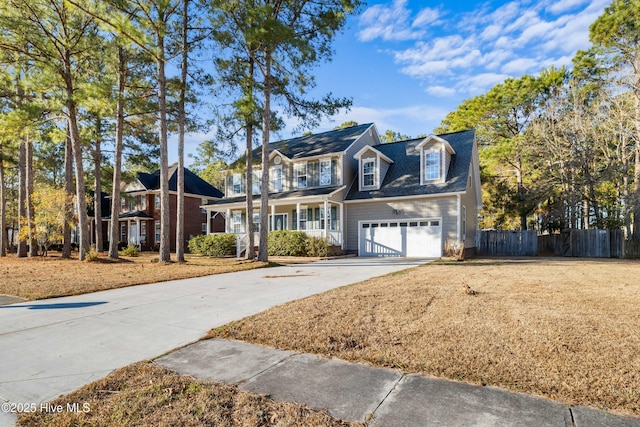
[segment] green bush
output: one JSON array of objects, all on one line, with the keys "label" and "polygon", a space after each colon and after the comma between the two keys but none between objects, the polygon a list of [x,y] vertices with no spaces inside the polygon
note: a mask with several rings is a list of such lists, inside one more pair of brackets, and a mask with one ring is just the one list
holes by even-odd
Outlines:
[{"label": "green bush", "polygon": [[307,247],[308,237],[304,232],[298,231],[281,230],[270,232],[268,236],[268,253],[272,256],[307,256]]},{"label": "green bush", "polygon": [[139,250],[137,246],[133,244],[129,244],[127,247],[122,250],[122,255],[131,257],[135,257],[139,256]]},{"label": "green bush", "polygon": [[236,236],[233,234],[213,234],[211,235],[198,235],[189,240],[188,245],[189,251],[194,254],[217,257],[232,256],[236,254]]},{"label": "green bush", "polygon": [[307,242],[307,246],[306,255],[310,257],[324,257],[328,256],[330,250],[330,246],[328,242],[327,238],[318,237],[310,236]]}]

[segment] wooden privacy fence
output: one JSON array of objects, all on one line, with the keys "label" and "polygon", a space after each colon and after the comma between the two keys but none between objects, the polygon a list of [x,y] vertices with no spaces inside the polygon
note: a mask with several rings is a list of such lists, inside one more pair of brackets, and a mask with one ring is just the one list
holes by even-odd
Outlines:
[{"label": "wooden privacy fence", "polygon": [[565,230],[561,234],[543,235],[539,236],[539,247],[543,250],[549,251],[561,256],[578,257],[624,258],[624,250],[625,242],[622,230],[602,230],[598,229],[580,230]]},{"label": "wooden privacy fence", "polygon": [[537,232],[534,230],[516,230],[514,231],[482,231],[478,233],[477,244],[478,254],[488,256],[533,256],[537,255],[538,243]]}]

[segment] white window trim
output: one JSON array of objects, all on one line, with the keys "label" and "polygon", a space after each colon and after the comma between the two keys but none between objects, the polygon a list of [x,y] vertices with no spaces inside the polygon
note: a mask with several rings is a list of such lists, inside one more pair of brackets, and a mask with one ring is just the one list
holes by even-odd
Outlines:
[{"label": "white window trim", "polygon": [[262,176],[262,169],[254,169],[252,173],[252,193],[254,194],[258,194],[261,192],[262,184],[261,186]]},{"label": "white window trim", "polygon": [[[330,186],[332,183],[331,171],[332,169],[332,159],[330,158],[323,158],[325,159],[320,159],[319,164],[319,185],[322,186]],[[324,184],[322,182],[322,169],[323,163],[328,165],[328,182]]]},{"label": "white window trim", "polygon": [[[272,178],[272,190],[275,191],[282,191],[283,189],[283,174],[282,165],[277,165],[273,167],[272,168],[271,174]],[[275,184],[279,183],[279,185]]]},{"label": "white window trim", "polygon": [[161,225],[160,221],[155,221],[154,226],[154,243],[160,243],[161,235]]},{"label": "white window trim", "polygon": [[159,193],[158,193],[154,195],[154,208],[155,210],[159,210],[161,207],[161,198]]},{"label": "white window trim", "polygon": [[[307,224],[308,226],[308,206],[306,205],[302,205],[301,204],[300,209],[297,213],[298,217],[297,220],[300,225],[298,232],[299,231],[303,231],[308,229]],[[304,211],[304,221],[302,218],[302,214]],[[304,223],[304,229],[303,226],[303,221]]]},{"label": "white window trim", "polygon": [[[308,162],[304,162],[302,163],[298,163],[294,164],[294,166],[295,184],[296,188],[309,188],[308,169]],[[300,187],[299,182],[299,178],[301,177],[304,176],[305,178],[305,186]],[[304,170],[304,174],[302,175],[299,173],[303,170]]]},{"label": "white window trim", "polygon": [[[377,189],[377,184],[378,180],[377,175],[379,172],[379,158],[375,157],[369,157],[365,158],[361,158],[360,161],[359,174],[360,172],[360,190],[366,190]],[[368,162],[373,162],[374,166],[373,175],[373,184],[369,185],[364,185],[364,167],[365,163],[370,163]]]},{"label": "white window trim", "polygon": [[[231,217],[230,219],[231,233],[237,234],[239,233],[243,233],[243,231],[242,211],[238,210],[234,210],[236,211],[232,211]],[[237,225],[237,230],[236,228]]]},{"label": "white window trim", "polygon": [[[242,194],[242,175],[239,173],[234,173],[233,175],[232,173],[231,184],[231,194],[234,195]],[[236,184],[238,186],[238,190],[236,193]]]},{"label": "white window trim", "polygon": [[140,224],[140,241],[145,242],[146,242],[147,229],[147,225],[146,221],[142,221]]},{"label": "white window trim", "polygon": [[[442,150],[432,147],[427,149],[423,149],[421,155],[421,172],[422,184],[424,184],[438,181],[442,181],[443,170],[444,168],[442,163],[443,159]],[[427,178],[427,173],[426,166],[427,168],[426,159],[427,155],[432,154],[438,154],[438,162],[439,166],[437,178]]]},{"label": "white window trim", "polygon": [[142,196],[141,194],[140,202],[141,210],[146,210],[147,205],[146,202],[147,197],[144,193]]}]

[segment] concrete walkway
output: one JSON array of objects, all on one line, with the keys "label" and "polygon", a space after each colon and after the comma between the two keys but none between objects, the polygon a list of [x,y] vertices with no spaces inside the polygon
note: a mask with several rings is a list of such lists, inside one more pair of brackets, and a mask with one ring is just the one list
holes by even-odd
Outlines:
[{"label": "concrete walkway", "polygon": [[[422,264],[428,260],[346,258],[334,260],[254,270],[148,285],[136,286],[84,295],[5,305],[0,305],[0,403],[40,404],[105,376],[113,370],[141,360],[150,359],[199,339],[210,329],[264,310],[273,306],[338,287]],[[0,426],[14,425],[15,415],[0,411]]]},{"label": "concrete walkway", "polygon": [[300,354],[234,341],[214,339],[196,343],[157,359],[156,363],[182,374],[187,374],[202,380],[218,381],[236,385],[243,390],[268,395],[275,400],[297,402],[314,409],[327,411],[332,416],[349,421],[367,422],[369,426],[399,427],[448,426],[500,426],[623,427],[640,426],[640,418],[620,417],[588,407],[563,405],[547,399],[508,391],[493,387],[484,387],[412,374],[405,375],[395,370],[378,368],[305,354]]}]

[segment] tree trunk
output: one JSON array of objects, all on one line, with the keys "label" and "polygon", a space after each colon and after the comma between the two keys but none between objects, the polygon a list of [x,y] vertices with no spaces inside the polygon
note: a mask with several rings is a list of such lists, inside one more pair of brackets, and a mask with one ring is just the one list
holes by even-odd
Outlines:
[{"label": "tree trunk", "polygon": [[[18,198],[18,227],[20,232],[24,226],[28,226],[26,219],[27,214],[26,209],[27,199],[26,192],[27,194],[26,149],[26,142],[22,137],[19,143],[18,158],[18,175],[19,179]],[[25,239],[19,238],[17,248],[17,255],[19,258],[27,256],[27,242]]]},{"label": "tree trunk", "polygon": [[164,53],[165,55],[164,36],[160,31],[157,36],[158,46],[157,68],[158,98],[159,120],[158,118],[160,147],[160,186],[161,208],[161,231],[159,257],[159,262],[164,263],[170,261],[170,222],[168,161],[166,103],[166,87],[165,66]]},{"label": "tree trunk", "polygon": [[116,260],[118,257],[118,244],[119,238],[118,231],[120,208],[120,199],[121,171],[123,144],[124,118],[124,94],[127,75],[127,62],[124,48],[120,47],[118,51],[118,83],[117,106],[116,133],[114,161],[113,183],[111,207],[111,220],[109,226],[110,231],[109,244],[109,258]]},{"label": "tree trunk", "polygon": [[633,201],[633,240],[640,240],[640,140],[636,140],[635,149],[634,172],[633,194],[634,194]]},{"label": "tree trunk", "polygon": [[71,67],[71,58],[69,52],[65,52],[64,65],[62,76],[65,82],[66,96],[67,96],[66,105],[70,130],[71,142],[74,164],[76,184],[76,212],[78,220],[79,250],[79,260],[84,260],[89,249],[89,233],[87,207],[84,171],[82,155],[82,149],[77,119],[77,105],[74,99],[75,91],[72,78]]},{"label": "tree trunk", "polygon": [[103,244],[102,221],[102,203],[101,196],[102,192],[101,183],[101,163],[102,159],[101,148],[101,141],[102,131],[101,127],[102,123],[101,117],[98,115],[96,119],[96,136],[94,156],[94,212],[95,234],[95,248],[97,252],[102,253],[104,250]]},{"label": "tree trunk", "polygon": [[7,253],[8,245],[7,227],[6,214],[6,182],[5,184],[4,156],[2,143],[0,141],[0,257],[6,257]]},{"label": "tree trunk", "polygon": [[[187,37],[188,23],[188,0],[183,0],[182,44],[181,77],[181,83],[179,97],[179,110],[178,123],[179,129],[178,142],[177,197],[176,239],[176,258],[178,262],[184,262],[185,243],[184,234],[184,150],[185,128],[185,95],[187,84],[188,50],[189,49]],[[206,211],[207,221],[209,221],[209,213]]]},{"label": "tree trunk", "polygon": [[[68,121],[67,120],[65,146],[65,192],[68,200],[73,200],[73,163],[71,143],[71,139]],[[73,216],[73,204],[66,205],[65,220],[63,226],[63,240],[62,257],[67,259],[71,257],[71,223]]]},{"label": "tree trunk", "polygon": [[[246,120],[246,230],[248,238],[248,243],[245,255],[248,260],[255,260],[255,238],[253,220],[253,160],[252,156],[253,144],[253,117],[251,114]],[[253,84],[255,69],[255,64],[252,57],[249,63],[249,90],[249,94],[252,104],[253,92]]]},{"label": "tree trunk", "polygon": [[26,195],[27,207],[27,219],[29,230],[29,257],[38,257],[38,243],[35,234],[35,214],[33,201],[34,183],[33,152],[33,144],[31,139],[27,133],[26,140],[26,181],[27,191]]},{"label": "tree trunk", "polygon": [[264,64],[264,86],[263,90],[264,96],[264,105],[262,121],[263,134],[262,137],[262,173],[260,215],[260,236],[258,258],[259,261],[268,261],[268,197],[269,161],[270,149],[269,145],[270,137],[270,129],[271,113],[270,106],[271,84],[271,52],[267,51],[265,55]]}]

